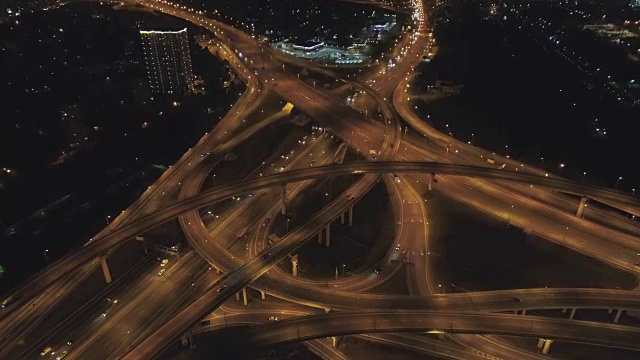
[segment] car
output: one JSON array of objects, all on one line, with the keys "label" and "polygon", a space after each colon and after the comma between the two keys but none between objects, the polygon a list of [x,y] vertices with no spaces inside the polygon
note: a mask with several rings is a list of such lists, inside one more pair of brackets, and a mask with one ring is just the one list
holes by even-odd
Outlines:
[{"label": "car", "polygon": [[72,339],[66,342],[68,343],[65,343],[69,346],[71,346],[75,341],[75,339]]},{"label": "car", "polygon": [[521,303],[522,301],[521,299],[517,297],[514,297],[513,296],[512,301],[517,303]]},{"label": "car", "polygon": [[56,358],[56,360],[60,360],[64,358],[68,353],[68,351],[64,350],[66,351],[61,352]]},{"label": "car", "polygon": [[166,272],[166,268],[162,268],[164,269],[161,269],[158,273],[159,276],[161,276]]},{"label": "car", "polygon": [[103,312],[101,315],[102,317],[106,317],[107,313],[107,311]]},{"label": "car", "polygon": [[161,263],[160,266],[164,267],[165,266],[169,263],[169,260],[168,259],[164,259]]},{"label": "car", "polygon": [[201,327],[202,326],[209,325],[211,324],[211,320],[204,320],[200,322]]},{"label": "car", "polygon": [[278,321],[278,317],[276,316],[271,316],[267,319],[270,321]]},{"label": "car", "polygon": [[349,200],[353,200],[356,198],[351,194],[347,194],[347,199]]},{"label": "car", "polygon": [[47,347],[39,354],[42,356],[44,356],[49,353],[52,349],[50,346],[48,347]]},{"label": "car", "polygon": [[381,266],[375,269],[375,273],[379,273],[385,269],[383,268],[385,267]]},{"label": "car", "polygon": [[217,292],[220,292],[226,289],[227,287],[227,285],[222,285],[217,288]]}]

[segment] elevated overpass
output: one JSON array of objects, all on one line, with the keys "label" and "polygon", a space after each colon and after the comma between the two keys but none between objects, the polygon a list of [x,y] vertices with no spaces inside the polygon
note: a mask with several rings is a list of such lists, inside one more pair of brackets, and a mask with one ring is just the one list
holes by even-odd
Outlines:
[{"label": "elevated overpass", "polygon": [[488,334],[532,337],[590,344],[634,350],[640,350],[640,328],[583,321],[544,318],[529,316],[525,317],[506,314],[458,313],[431,311],[401,311],[395,310],[382,312],[359,312],[337,313],[310,316],[277,322],[257,327],[250,332],[249,338],[242,340],[257,347],[262,347],[332,336],[381,332],[426,331],[453,333]]},{"label": "elevated overpass", "polygon": [[352,174],[383,173],[434,173],[444,175],[466,176],[496,180],[504,180],[536,185],[571,194],[615,202],[622,208],[636,209],[640,208],[640,200],[616,190],[588,185],[566,180],[483,167],[425,162],[405,162],[381,161],[379,162],[355,162],[295,170],[244,181],[231,185],[212,189],[164,208],[156,212],[142,217],[108,233],[95,238],[84,247],[60,259],[45,271],[32,278],[28,288],[30,293],[38,293],[57,280],[87,262],[105,253],[114,246],[191,210],[198,209],[221,200],[269,187],[293,182]]}]

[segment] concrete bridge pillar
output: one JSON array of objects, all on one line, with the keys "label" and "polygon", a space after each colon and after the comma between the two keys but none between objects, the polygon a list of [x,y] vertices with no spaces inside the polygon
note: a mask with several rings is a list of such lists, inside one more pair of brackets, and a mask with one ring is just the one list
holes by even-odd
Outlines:
[{"label": "concrete bridge pillar", "polygon": [[569,319],[573,319],[575,315],[576,311],[576,308],[572,308],[569,316]]},{"label": "concrete bridge pillar", "polygon": [[344,225],[345,223],[345,213],[343,213],[345,212],[341,213],[340,218],[341,224]]},{"label": "concrete bridge pillar", "polygon": [[431,191],[433,187],[433,183],[434,177],[435,176],[431,175],[429,177],[428,190]]},{"label": "concrete bridge pillar", "polygon": [[348,213],[348,226],[351,227],[352,227],[353,221],[353,206],[349,208]]},{"label": "concrete bridge pillar", "polygon": [[335,349],[337,346],[338,338],[335,336],[330,337],[332,338],[332,345]]},{"label": "concrete bridge pillar", "polygon": [[318,235],[318,244],[321,244],[322,242],[322,229],[318,232],[317,237]]},{"label": "concrete bridge pillar", "polygon": [[259,290],[261,295],[261,299],[264,300],[266,299],[266,291],[262,290]]},{"label": "concrete bridge pillar", "polygon": [[287,210],[286,191],[286,184],[283,184],[281,188],[281,213],[282,215],[286,215]]},{"label": "concrete bridge pillar", "polygon": [[327,248],[330,247],[331,242],[330,238],[331,224],[328,224],[326,227],[326,234],[325,245]]},{"label": "concrete bridge pillar", "polygon": [[576,217],[581,218],[583,217],[584,207],[586,206],[588,199],[587,197],[582,197],[578,206],[576,213]]},{"label": "concrete bridge pillar", "polygon": [[292,269],[292,274],[293,276],[297,276],[298,272],[298,255],[294,255],[291,257]]},{"label": "concrete bridge pillar", "polygon": [[618,309],[615,316],[613,321],[614,323],[618,323],[619,320],[621,316],[623,311],[622,309]]},{"label": "concrete bridge pillar", "polygon": [[248,305],[248,301],[246,287],[243,287],[242,290],[243,299],[243,303],[246,307]]},{"label": "concrete bridge pillar", "polygon": [[100,258],[100,262],[104,277],[106,283],[108,284],[112,282],[112,278],[108,266],[107,262],[106,255],[102,255]]},{"label": "concrete bridge pillar", "polygon": [[526,309],[522,310],[522,314],[521,312],[522,315],[526,315]]},{"label": "concrete bridge pillar", "polygon": [[240,300],[240,296],[239,292],[236,292],[235,295],[236,301],[239,301]]}]

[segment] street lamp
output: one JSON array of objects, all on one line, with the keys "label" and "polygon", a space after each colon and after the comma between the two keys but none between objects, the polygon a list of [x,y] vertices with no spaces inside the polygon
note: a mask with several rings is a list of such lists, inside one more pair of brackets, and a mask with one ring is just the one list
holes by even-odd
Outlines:
[{"label": "street lamp", "polygon": [[585,181],[585,177],[586,179],[587,172],[585,172],[587,171],[583,172],[582,182],[584,183]]},{"label": "street lamp", "polygon": [[107,215],[106,218],[106,222],[109,229],[110,231],[111,229],[110,223],[111,224],[110,220],[111,216],[109,215]]},{"label": "street lamp", "polygon": [[542,157],[540,158],[541,162],[541,168],[544,167],[544,157]]},{"label": "street lamp", "polygon": [[216,185],[216,179],[215,181],[216,176],[214,173],[212,177],[213,177],[213,184],[215,188]]},{"label": "street lamp", "polygon": [[505,155],[508,159],[509,155],[509,149],[508,145],[505,145]]},{"label": "street lamp", "polygon": [[614,190],[615,188],[616,190],[619,183],[623,178],[622,177],[618,177],[618,180],[617,178],[616,182],[614,186]]},{"label": "street lamp", "polygon": [[565,166],[564,162],[563,164],[562,162],[559,166],[559,170],[558,174],[560,175],[562,170]]},{"label": "street lamp", "polygon": [[47,249],[45,249],[44,252],[45,259],[47,264],[49,264],[48,254],[47,256],[47,254],[49,250]]}]

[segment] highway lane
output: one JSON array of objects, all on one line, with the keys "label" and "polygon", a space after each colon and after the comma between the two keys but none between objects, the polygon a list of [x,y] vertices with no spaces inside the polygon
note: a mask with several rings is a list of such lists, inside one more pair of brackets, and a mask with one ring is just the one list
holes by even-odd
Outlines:
[{"label": "highway lane", "polygon": [[244,344],[251,343],[258,347],[262,347],[329,336],[377,332],[420,331],[441,331],[447,333],[474,333],[522,336],[592,344],[640,351],[640,329],[626,326],[562,319],[552,319],[529,316],[525,317],[506,314],[458,313],[431,311],[397,311],[379,312],[363,311],[357,312],[324,314],[282,321],[257,327],[250,332],[249,341],[245,340]]}]

